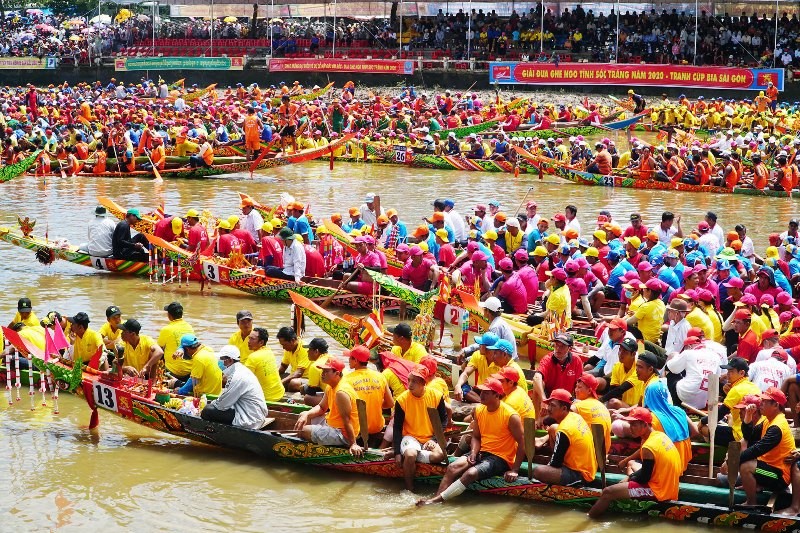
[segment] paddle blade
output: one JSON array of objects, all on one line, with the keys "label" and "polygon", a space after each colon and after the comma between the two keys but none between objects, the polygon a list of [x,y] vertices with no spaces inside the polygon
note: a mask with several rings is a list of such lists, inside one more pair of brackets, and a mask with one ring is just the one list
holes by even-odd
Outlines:
[{"label": "paddle blade", "polygon": [[[727,457],[729,492],[729,508],[732,512],[734,508],[734,494],[740,466],[741,445],[741,441],[733,441],[729,443]],[[711,453],[713,454],[713,449]]]},{"label": "paddle blade", "polygon": [[366,402],[362,399],[357,399],[356,401],[358,418],[359,422],[361,439],[362,439],[362,443],[365,448],[369,448],[369,440],[368,442],[369,435],[368,426],[367,411]]},{"label": "paddle blade", "polygon": [[605,449],[605,428],[600,424],[592,424],[591,429],[595,455],[598,467],[601,473],[601,479],[603,488],[606,488],[606,455],[607,451]]},{"label": "paddle blade", "polygon": [[427,409],[429,418],[433,429],[434,436],[445,454],[444,463],[447,464],[447,442],[439,412],[436,408],[428,407]]}]

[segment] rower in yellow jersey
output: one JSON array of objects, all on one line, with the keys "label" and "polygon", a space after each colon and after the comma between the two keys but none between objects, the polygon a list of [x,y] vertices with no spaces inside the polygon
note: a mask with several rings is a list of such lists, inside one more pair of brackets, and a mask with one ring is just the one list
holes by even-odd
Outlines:
[{"label": "rower in yellow jersey", "polygon": [[423,345],[413,340],[413,335],[411,327],[407,324],[401,323],[391,329],[393,346],[391,351],[394,355],[418,364],[423,357],[427,355],[427,351]]},{"label": "rower in yellow jersey", "polygon": [[386,426],[383,414],[383,409],[390,409],[395,403],[385,378],[380,372],[368,368],[370,357],[369,349],[362,345],[358,345],[342,354],[349,359],[349,366],[353,370],[342,378],[353,387],[359,399],[363,400],[366,405],[366,415],[369,434],[377,434]]},{"label": "rower in yellow jersey", "polygon": [[236,319],[239,330],[233,333],[228,340],[229,345],[235,346],[239,349],[240,357],[240,362],[246,366],[247,359],[252,351],[248,346],[249,342],[248,340],[253,328],[253,316],[251,312],[246,310],[242,310],[236,313]]},{"label": "rower in yellow jersey", "polygon": [[183,358],[183,354],[179,352],[181,336],[194,333],[192,326],[183,320],[183,306],[178,302],[172,302],[163,308],[167,313],[169,323],[161,329],[157,342],[164,352],[164,358],[166,369],[177,379],[183,381],[188,379],[192,369],[191,361]]},{"label": "rower in yellow jersey", "polygon": [[[67,319],[71,325],[71,330],[75,335],[75,339],[73,343],[73,360],[79,360],[87,364],[103,345],[102,337],[95,330],[89,329],[90,320],[88,315],[82,311]],[[106,365],[104,361],[100,364],[100,369],[105,369]]]},{"label": "rower in yellow jersey", "polygon": [[112,305],[107,308],[106,311],[107,322],[102,325],[98,331],[102,338],[106,348],[113,351],[117,345],[122,345],[121,336],[121,330],[118,328],[122,321],[121,316],[122,312],[118,306]]},{"label": "rower in yellow jersey", "polygon": [[678,498],[679,479],[682,469],[680,454],[675,446],[666,434],[653,430],[652,425],[652,416],[648,408],[636,407],[624,418],[630,425],[632,433],[643,442],[641,453],[642,463],[632,461],[627,465],[629,476],[626,480],[604,489],[601,496],[589,511],[589,517],[596,518],[601,516],[614,500],[625,499],[656,500],[660,501],[673,500]]},{"label": "rower in yellow jersey", "polygon": [[427,385],[428,371],[424,366],[420,365],[410,371],[408,377],[409,389],[400,395],[396,400],[393,422],[393,447],[397,466],[403,469],[406,490],[413,491],[413,481],[416,470],[416,463],[440,463],[446,455],[440,445],[435,441],[433,428],[428,412],[429,407],[437,409],[442,425],[446,425],[449,418],[441,391]]},{"label": "rower in yellow jersey", "polygon": [[323,394],[329,387],[323,383],[321,376],[321,370],[318,366],[324,364],[331,355],[328,352],[328,342],[321,338],[314,338],[308,344],[304,346],[309,361],[308,372],[308,376],[303,386],[301,391],[304,395],[304,404],[312,406],[317,405],[321,399]]},{"label": "rower in yellow jersey", "polygon": [[568,486],[593,481],[598,467],[594,451],[593,439],[589,427],[580,415],[571,411],[572,397],[570,393],[563,389],[555,389],[548,398],[544,400],[549,410],[549,415],[557,422],[557,426],[554,430],[553,452],[550,462],[546,465],[536,466],[533,471],[535,478],[545,483]]},{"label": "rower in yellow jersey", "polygon": [[479,392],[468,385],[467,381],[471,375],[475,374],[474,382],[476,387],[481,384],[490,377],[491,373],[489,368],[493,361],[493,353],[487,347],[492,346],[500,339],[495,333],[488,332],[480,336],[476,336],[474,344],[466,348],[463,353],[469,357],[466,366],[460,375],[454,388],[454,398],[459,401],[466,401],[472,403],[479,403],[480,399]]},{"label": "rower in yellow jersey", "polygon": [[494,378],[490,378],[475,389],[480,390],[481,404],[474,410],[474,418],[470,426],[472,436],[469,454],[450,463],[435,495],[431,498],[418,500],[417,506],[443,502],[456,497],[465,491],[468,485],[475,481],[503,474],[506,482],[511,483],[517,480],[520,466],[524,455],[523,428],[520,416],[509,405],[502,401],[504,390],[502,384]]},{"label": "rower in yellow jersey", "polygon": [[190,360],[192,367],[189,379],[177,390],[177,394],[200,396],[205,395],[219,395],[222,391],[222,370],[217,356],[211,348],[200,343],[196,336],[192,334],[186,334],[181,337],[180,345],[184,358]]},{"label": "rower in yellow jersey", "polygon": [[606,407],[597,397],[598,378],[588,373],[584,373],[578,380],[575,387],[575,395],[576,399],[572,405],[572,409],[581,416],[590,428],[594,424],[599,424],[603,427],[605,440],[605,449],[607,454],[610,450],[611,442],[611,419],[609,411]]},{"label": "rower in yellow jersey", "polygon": [[523,420],[527,418],[536,419],[536,414],[533,404],[527,393],[518,384],[520,378],[516,368],[509,366],[503,366],[499,372],[492,375],[491,377],[498,380],[502,384],[505,395],[503,401],[515,410]]},{"label": "rower in yellow jersey", "polygon": [[245,365],[257,378],[261,386],[266,401],[281,401],[285,393],[285,389],[278,372],[278,366],[273,352],[267,344],[269,337],[267,328],[254,327],[248,338],[248,348],[250,354]]},{"label": "rower in yellow jersey", "polygon": [[14,317],[8,326],[9,328],[14,324],[21,322],[28,326],[39,326],[39,320],[32,309],[32,304],[30,298],[20,298],[18,301],[18,309]]},{"label": "rower in yellow jersey", "polygon": [[[279,369],[279,373],[282,377],[282,381],[287,390],[294,392],[301,391],[307,382],[310,364],[308,357],[307,349],[303,345],[293,328],[287,326],[279,329],[276,336],[280,344],[284,351]],[[291,367],[291,373],[286,372]],[[320,369],[323,365],[318,365]]]},{"label": "rower in yellow jersey", "polygon": [[153,370],[163,355],[163,351],[151,336],[140,334],[141,326],[137,320],[129,319],[119,325],[124,348],[123,355],[123,374],[146,378],[154,374]]}]

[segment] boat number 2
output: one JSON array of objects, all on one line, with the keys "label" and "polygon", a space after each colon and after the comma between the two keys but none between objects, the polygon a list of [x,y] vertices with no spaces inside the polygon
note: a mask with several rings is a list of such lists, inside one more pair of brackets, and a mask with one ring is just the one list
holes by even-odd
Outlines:
[{"label": "boat number 2", "polygon": [[603,176],[602,179],[602,185],[608,187],[614,187],[615,185],[613,176]]},{"label": "boat number 2", "polygon": [[206,262],[208,263],[204,263],[204,273],[205,277],[211,281],[219,281],[219,274],[217,265],[211,262]]},{"label": "boat number 2", "polygon": [[97,269],[100,270],[108,270],[108,268],[107,263],[105,258],[97,257],[91,257],[92,266]]},{"label": "boat number 2", "polygon": [[444,318],[446,322],[452,325],[459,325],[460,321],[462,315],[464,310],[458,307],[450,305],[446,305],[444,311]]},{"label": "boat number 2", "polygon": [[101,383],[96,383],[94,387],[94,399],[97,406],[113,411],[117,411],[116,393],[115,389]]}]

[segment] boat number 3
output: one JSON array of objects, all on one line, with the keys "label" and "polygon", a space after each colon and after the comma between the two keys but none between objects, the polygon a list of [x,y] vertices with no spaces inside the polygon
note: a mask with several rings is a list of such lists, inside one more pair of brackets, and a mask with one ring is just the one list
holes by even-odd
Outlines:
[{"label": "boat number 3", "polygon": [[97,257],[91,257],[92,266],[97,269],[100,270],[108,270],[108,268],[107,263],[105,258]]},{"label": "boat number 3", "polygon": [[608,187],[614,187],[615,185],[613,176],[603,176],[602,179],[602,185]]},{"label": "boat number 3", "polygon": [[204,273],[205,277],[211,281],[219,281],[219,274],[217,265],[211,262],[206,262],[208,263],[204,263]]},{"label": "boat number 3", "polygon": [[115,389],[101,383],[96,383],[94,387],[94,399],[97,406],[113,411],[117,411],[116,393]]}]

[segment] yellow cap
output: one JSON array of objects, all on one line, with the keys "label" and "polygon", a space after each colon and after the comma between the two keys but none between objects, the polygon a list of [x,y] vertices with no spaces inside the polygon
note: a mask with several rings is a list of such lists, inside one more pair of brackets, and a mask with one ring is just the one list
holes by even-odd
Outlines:
[{"label": "yellow cap", "polygon": [[489,230],[485,232],[483,236],[485,240],[489,240],[496,241],[498,237],[497,231],[493,230]]},{"label": "yellow cap", "polygon": [[239,217],[235,215],[231,215],[227,219],[230,224],[232,228],[239,222]]},{"label": "yellow cap", "polygon": [[532,256],[546,257],[548,254],[547,250],[542,246],[537,246],[531,253]]},{"label": "yellow cap", "polygon": [[598,258],[599,256],[599,252],[597,248],[595,247],[588,247],[584,254],[587,257],[594,257]]},{"label": "yellow cap", "polygon": [[428,242],[420,242],[416,244],[423,252],[427,252],[429,251],[429,247],[427,243]]},{"label": "yellow cap", "polygon": [[174,217],[171,222],[171,226],[174,233],[182,233],[184,224],[182,219],[178,217]]},{"label": "yellow cap", "polygon": [[546,242],[550,243],[554,245],[558,245],[562,242],[561,241],[560,237],[556,234],[550,234],[543,240]]},{"label": "yellow cap", "polygon": [[670,248],[677,248],[677,247],[682,245],[684,240],[679,237],[673,237],[670,242]]},{"label": "yellow cap", "polygon": [[228,220],[223,220],[218,223],[217,227],[221,229],[231,230],[232,226],[230,224]]},{"label": "yellow cap", "polygon": [[273,231],[273,225],[269,222],[264,222],[261,228],[264,231],[270,233]]},{"label": "yellow cap", "polygon": [[632,236],[627,238],[624,240],[635,248],[638,249],[641,245],[641,241],[640,237]]},{"label": "yellow cap", "polygon": [[273,228],[279,228],[283,226],[283,221],[280,219],[278,218],[274,218],[270,220],[271,225],[272,223]]},{"label": "yellow cap", "polygon": [[605,231],[601,230],[596,230],[593,234],[593,236],[599,240],[602,244],[607,244],[607,237]]},{"label": "yellow cap", "polygon": [[186,218],[199,218],[200,214],[197,210],[193,209],[189,209],[186,214]]},{"label": "yellow cap", "polygon": [[443,228],[436,230],[435,235],[438,237],[445,243],[449,243],[449,236],[447,230]]},{"label": "yellow cap", "polygon": [[319,235],[324,234],[328,234],[331,232],[324,226],[320,226],[316,228],[316,233]]},{"label": "yellow cap", "polygon": [[778,248],[774,246],[771,246],[766,249],[766,256],[767,258],[774,257],[778,257],[779,255]]}]

